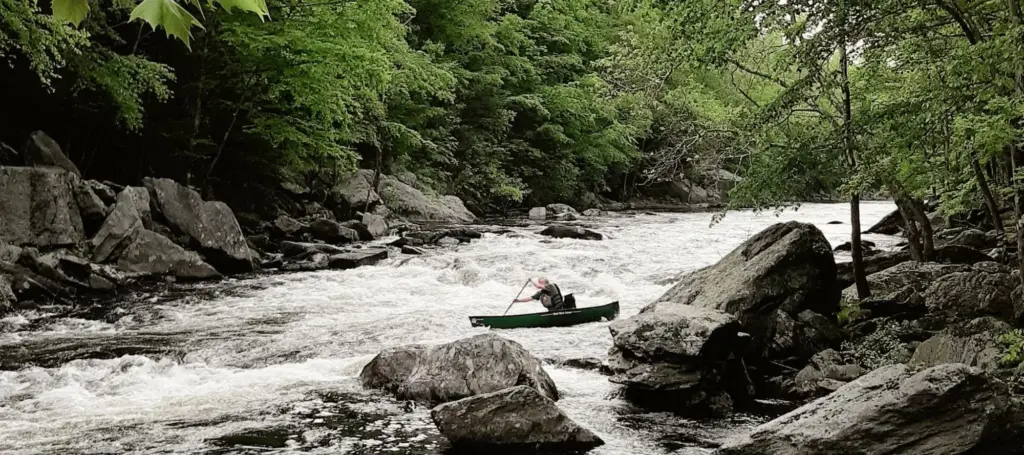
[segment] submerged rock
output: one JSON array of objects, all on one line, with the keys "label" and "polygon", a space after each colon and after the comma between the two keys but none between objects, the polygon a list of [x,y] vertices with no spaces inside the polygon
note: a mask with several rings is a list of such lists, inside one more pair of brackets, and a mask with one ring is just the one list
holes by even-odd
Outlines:
[{"label": "submerged rock", "polygon": [[368,248],[329,256],[329,267],[333,269],[350,269],[363,266],[374,265],[383,260],[389,258],[388,250],[383,248]]},{"label": "submerged rock", "polygon": [[[945,364],[916,373],[904,365],[894,365],[881,368],[840,388],[834,393],[760,426],[745,435],[726,441],[717,455],[802,455],[847,453],[868,455],[929,454],[1008,453],[999,451],[985,452],[985,448],[1003,425],[1008,399],[1003,391],[980,370],[960,364]],[[1018,441],[1005,447],[1020,447]]]},{"label": "submerged rock", "polygon": [[603,238],[602,234],[586,229],[580,227],[556,225],[557,226],[550,226],[541,231],[540,235],[556,238],[565,238],[585,240],[602,240]]},{"label": "submerged rock", "polygon": [[0,167],[0,240],[16,245],[47,247],[74,245],[84,240],[84,227],[74,193],[74,187],[78,177],[60,168]]},{"label": "submerged rock", "polygon": [[[791,222],[774,225],[751,238],[716,264],[686,275],[670,290],[636,316],[610,324],[614,345],[609,363],[616,374],[612,380],[636,388],[658,391],[687,391],[696,398],[680,404],[686,406],[718,397],[726,390],[737,400],[748,398],[750,390],[738,361],[742,357],[758,363],[766,357],[811,356],[818,344],[793,341],[819,337],[813,332],[821,329],[817,316],[836,313],[839,306],[835,264],[829,244],[822,233],[813,225]],[[726,372],[739,367],[740,373]]]},{"label": "submerged rock", "polygon": [[365,387],[387,390],[396,394],[398,398],[427,402],[438,403],[451,401],[522,385],[537,389],[542,395],[553,400],[558,400],[558,392],[554,383],[544,370],[540,361],[516,342],[488,333],[434,346],[412,345],[389,348],[377,355],[361,372],[360,379]]},{"label": "submerged rock", "polygon": [[282,241],[279,246],[279,250],[285,259],[303,259],[313,254],[318,253],[330,255],[337,254],[342,254],[348,252],[345,248],[321,243],[313,243],[286,241]]},{"label": "submerged rock", "polygon": [[456,449],[473,449],[483,451],[491,449],[507,450],[520,449],[530,452],[588,450],[603,444],[602,440],[592,432],[580,426],[563,413],[552,400],[544,396],[535,389],[527,386],[517,386],[494,392],[470,397],[436,406],[431,412],[431,418],[440,431]]},{"label": "submerged rock", "polygon": [[248,272],[254,270],[253,255],[248,247],[241,229],[231,209],[224,202],[214,201],[204,201],[197,192],[169,179],[146,178],[143,182],[153,197],[156,206],[172,228],[189,236],[195,244],[213,265],[227,272]]}]

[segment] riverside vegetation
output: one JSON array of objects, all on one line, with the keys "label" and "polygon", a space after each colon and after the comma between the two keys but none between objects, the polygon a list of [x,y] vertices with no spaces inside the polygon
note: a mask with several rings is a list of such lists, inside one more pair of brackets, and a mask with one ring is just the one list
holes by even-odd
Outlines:
[{"label": "riverside vegetation", "polygon": [[[7,311],[56,301],[74,310],[83,292],[101,295],[140,278],[206,279],[268,267],[294,271],[366,266],[389,253],[355,244],[407,228],[397,246],[414,255],[417,246],[471,241],[481,233],[466,229],[417,230],[412,223],[470,223],[479,215],[564,201],[586,210],[652,198],[674,204],[727,203],[729,208],[784,209],[800,201],[841,197],[850,201],[851,263],[837,265],[827,242],[812,225],[782,223],[758,234],[714,266],[693,273],[638,315],[613,323],[609,370],[639,403],[662,404],[666,394],[684,410],[722,415],[766,395],[808,398],[831,394],[722,447],[722,453],[799,453],[856,448],[865,453],[897,453],[911,445],[922,452],[954,454],[1018,445],[1016,388],[1024,273],[1024,184],[1018,174],[1024,97],[1024,26],[1019,2],[910,1],[837,2],[520,0],[220,1],[211,6],[172,0],[133,2],[0,0],[0,85],[4,98],[0,155],[0,307]],[[898,210],[867,232],[905,235],[903,250],[875,252],[860,240],[860,196],[881,193],[895,199]],[[502,381],[479,402],[437,410],[438,419],[456,419],[505,399],[549,405],[551,400]],[[600,439],[575,425],[572,433],[587,447]],[[557,409],[544,408],[552,422],[565,423]],[[852,416],[836,427],[835,415]]]}]

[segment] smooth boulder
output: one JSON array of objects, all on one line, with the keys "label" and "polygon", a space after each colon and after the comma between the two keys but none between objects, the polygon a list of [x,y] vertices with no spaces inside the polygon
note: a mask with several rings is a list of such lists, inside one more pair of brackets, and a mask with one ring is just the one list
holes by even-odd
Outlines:
[{"label": "smooth boulder", "polygon": [[542,220],[546,219],[546,207],[535,207],[531,208],[528,214],[529,219],[534,220]]},{"label": "smooth boulder", "polygon": [[[989,445],[1003,426],[1008,399],[1003,390],[979,369],[960,364],[944,364],[916,373],[905,365],[899,364],[881,368],[840,388],[836,392],[760,426],[746,434],[726,441],[718,451],[717,455],[796,455],[837,454],[882,455],[911,454],[952,455],[980,453],[1002,453]],[[1018,442],[1005,446],[1017,448]]]},{"label": "smooth boulder", "polygon": [[155,276],[161,276],[168,275],[183,279],[200,280],[217,278],[221,275],[215,268],[205,262],[194,252],[186,250],[176,244],[166,237],[153,231],[142,229],[132,243],[128,245],[120,255],[116,263],[117,267],[125,271],[132,273]]},{"label": "smooth boulder", "polygon": [[434,346],[412,345],[390,348],[383,351],[364,367],[360,375],[360,380],[365,387],[386,390],[395,394],[398,398],[434,403],[442,403],[522,385],[534,388],[547,398],[557,400],[559,396],[555,384],[544,370],[541,361],[528,352],[519,343],[488,333]]},{"label": "smooth boulder", "polygon": [[56,167],[0,167],[0,240],[14,245],[25,245],[41,247],[49,247],[75,245],[85,239],[83,224],[74,191],[78,179],[75,175]]},{"label": "smooth boulder", "polygon": [[584,228],[572,226],[555,225],[557,226],[549,226],[540,232],[540,235],[556,238],[564,238],[584,240],[600,240],[604,239],[602,234]]},{"label": "smooth boulder", "polygon": [[30,166],[50,166],[60,168],[80,178],[82,174],[77,167],[63,152],[57,142],[42,131],[35,131],[31,133],[25,149],[24,158],[26,164]]},{"label": "smooth boulder", "polygon": [[896,235],[903,231],[905,223],[899,210],[895,210],[884,216],[879,222],[878,222],[863,233],[870,234],[875,234]]},{"label": "smooth boulder", "polygon": [[559,409],[554,401],[544,396],[535,389],[527,386],[517,386],[495,392],[479,395],[440,405],[431,410],[431,418],[440,431],[456,449],[472,449],[483,451],[491,449],[506,450],[522,449],[531,452],[588,450],[603,444],[602,440],[589,430],[580,426]]},{"label": "smooth boulder", "polygon": [[362,224],[366,226],[368,233],[375,239],[382,238],[388,234],[388,226],[383,216],[370,213],[364,213],[361,220]]},{"label": "smooth boulder", "polygon": [[812,315],[834,314],[839,308],[839,292],[836,286],[836,268],[830,246],[821,231],[809,224],[790,222],[774,225],[757,234],[714,265],[690,273],[656,301],[646,307],[636,316],[611,323],[613,345],[609,362],[616,375],[612,380],[638,388],[653,390],[676,390],[696,387],[707,400],[725,389],[732,390],[733,398],[745,398],[747,387],[733,381],[738,375],[728,372],[742,357],[756,363],[767,357],[811,356],[816,343],[779,343],[779,339],[800,340],[806,332],[818,330],[819,320]]},{"label": "smooth boulder", "polygon": [[313,238],[331,243],[345,243],[354,242],[360,240],[360,236],[358,232],[332,220],[326,219],[317,219],[310,223],[308,229]]},{"label": "smooth boulder", "polygon": [[153,197],[156,206],[172,228],[188,236],[200,250],[212,265],[226,272],[248,272],[254,270],[253,255],[246,242],[242,231],[231,209],[224,202],[214,201],[204,201],[197,192],[169,179],[146,178],[143,182]]}]

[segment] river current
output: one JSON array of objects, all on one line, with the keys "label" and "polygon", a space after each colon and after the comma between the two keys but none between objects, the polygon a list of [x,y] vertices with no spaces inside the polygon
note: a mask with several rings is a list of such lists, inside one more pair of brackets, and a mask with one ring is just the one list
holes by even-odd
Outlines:
[{"label": "river current", "polygon": [[[797,220],[817,224],[834,246],[850,239],[847,204],[808,204],[783,214],[733,212],[712,227],[709,213],[620,215],[587,219],[586,225],[606,235],[605,241],[553,240],[538,236],[539,226],[516,227],[507,235],[488,234],[470,244],[413,257],[396,254],[379,265],[351,270],[259,276],[213,284],[174,287],[154,295],[125,295],[100,315],[56,318],[42,310],[21,312],[0,320],[0,454],[228,453],[357,453],[442,454],[447,445],[431,424],[428,410],[360,387],[357,377],[362,367],[382,348],[408,343],[442,343],[488,330],[470,327],[468,316],[501,314],[529,276],[545,275],[576,296],[578,307],[619,301],[625,319],[670,288],[677,274],[714,263],[747,238],[776,221]],[[559,366],[561,359],[603,358],[612,344],[606,321],[567,328],[502,330],[500,334],[517,341],[543,360],[563,396],[558,405],[572,418],[607,441],[593,454],[705,454],[725,437],[762,422],[766,417],[742,415],[715,421],[696,421],[637,409],[619,397],[618,388],[598,372]],[[895,207],[889,202],[862,203],[862,223],[868,227]],[[516,305],[509,314],[543,311],[538,303]],[[892,246],[896,238],[867,235],[881,247]]]}]

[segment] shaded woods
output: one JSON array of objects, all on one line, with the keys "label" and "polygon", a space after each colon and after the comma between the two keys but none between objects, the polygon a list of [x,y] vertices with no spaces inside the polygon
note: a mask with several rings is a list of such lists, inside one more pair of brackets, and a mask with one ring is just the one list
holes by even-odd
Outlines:
[{"label": "shaded woods", "polygon": [[[589,207],[602,200],[672,195],[689,203],[693,182],[706,186],[721,169],[744,178],[729,194],[733,207],[782,208],[798,201],[843,195],[856,207],[860,195],[884,193],[897,199],[915,259],[926,260],[933,254],[932,225],[938,218],[967,220],[1000,231],[1012,252],[1020,241],[1013,238],[1022,210],[1018,177],[1021,100],[1021,10],[1016,0],[966,4],[952,1],[810,2],[711,1],[479,0],[269,1],[269,21],[256,14],[161,1],[164,6],[192,11],[188,23],[151,25],[132,18],[133,2],[96,1],[78,26],[52,16],[49,3],[1,0],[0,53],[9,64],[0,74],[4,102],[0,140],[18,149],[32,129],[50,132],[87,177],[133,184],[149,174],[174,178],[245,211],[274,214],[273,197],[251,198],[255,191],[271,196],[283,181],[321,191],[359,166],[388,174],[409,171],[440,193],[459,195],[476,211],[493,211],[522,205],[565,201]],[[854,259],[860,262],[857,210],[853,210]],[[938,213],[928,214],[924,201],[938,202]],[[665,187],[684,181],[682,195]],[[861,275],[857,281],[863,295],[869,292]]]}]

